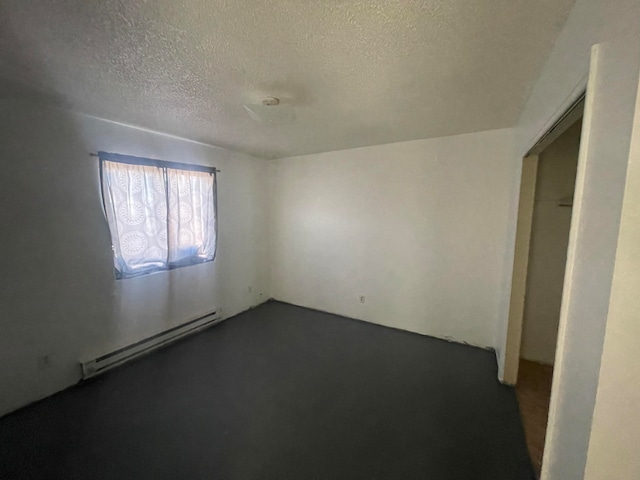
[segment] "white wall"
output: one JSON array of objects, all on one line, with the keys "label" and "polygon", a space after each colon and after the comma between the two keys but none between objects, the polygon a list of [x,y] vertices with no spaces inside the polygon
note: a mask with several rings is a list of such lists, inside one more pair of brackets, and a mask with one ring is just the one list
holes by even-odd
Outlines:
[{"label": "white wall", "polygon": [[[511,267],[505,254],[509,200],[518,172],[518,163],[513,161],[512,130],[499,130],[473,134],[391,144],[282,159],[271,162],[271,221],[272,295],[280,300],[415,332],[491,347],[495,345],[494,333],[500,312],[501,296],[507,294],[504,282],[505,270]],[[364,305],[359,302],[360,294],[367,297]]]},{"label": "white wall", "polygon": [[[577,0],[575,5],[544,66],[515,129],[517,155],[522,156],[568,107],[585,87],[590,73],[591,105],[584,107],[591,112],[585,116],[574,206],[560,320],[558,347],[542,476],[543,480],[582,479],[585,466],[602,349],[625,176],[635,91],[640,39],[640,3],[636,0]],[[504,353],[507,342],[508,301],[496,332],[499,378],[504,378]],[[517,207],[510,210],[510,256],[514,255]],[[592,45],[614,40],[616,47],[597,47],[590,72]],[[518,196],[515,192],[510,205],[517,206]]]},{"label": "white wall", "polygon": [[600,370],[599,382],[588,453],[585,480],[596,480],[610,478],[620,480],[634,480],[640,478],[640,458],[638,448],[640,444],[640,416],[637,409],[640,404],[640,311],[640,297],[637,292],[640,281],[640,86],[636,103],[635,123],[627,177],[610,304]]},{"label": "white wall", "polygon": [[[0,159],[2,171],[0,178],[0,250],[2,269],[0,294],[0,415],[73,384],[80,379],[79,359],[97,356],[222,306],[226,318],[269,298],[267,199],[267,162],[254,157],[83,116],[4,98],[0,104]],[[127,280],[115,281],[108,228],[102,210],[98,184],[98,162],[88,154],[98,150],[210,165],[221,168],[218,185],[219,239],[217,258],[214,262]]]},{"label": "white wall", "polygon": [[516,136],[518,152],[522,157],[536,141],[584,90],[588,76],[591,50],[593,45],[618,37],[629,35],[637,32],[640,14],[640,2],[636,0],[577,0],[534,86],[516,127]]},{"label": "white wall", "polygon": [[561,199],[573,196],[580,141],[581,121],[573,125],[542,152],[539,156],[532,227],[531,232],[527,283],[522,335],[521,358],[551,365],[554,361],[557,340],[557,336],[572,209],[568,207],[558,206]]},{"label": "white wall", "polygon": [[640,61],[640,28],[636,36],[619,38],[599,45],[594,49],[593,63],[594,67],[590,75],[580,153],[562,304],[545,456],[543,463],[543,478],[550,480],[582,477],[585,465],[602,351],[618,237],[620,215],[625,182]]},{"label": "white wall", "polygon": [[[577,0],[533,88],[515,129],[516,155],[515,161],[519,161],[536,142],[566,110],[585,89],[588,75],[592,46],[616,36],[632,35],[638,31],[640,20],[640,5],[638,0],[613,0],[605,2],[598,0]],[[507,341],[509,301],[509,297],[505,296],[496,335],[499,376],[501,380],[504,376],[504,352]],[[510,224],[508,253],[513,259],[517,219],[518,189],[514,189],[510,202],[509,225]],[[511,284],[511,272],[507,272],[507,281]]]},{"label": "white wall", "polygon": [[637,82],[638,39],[625,39],[598,45],[594,50],[593,63],[594,67],[590,75],[578,169],[559,330],[545,456],[543,463],[543,479],[582,478],[585,465],[603,343],[618,233],[630,138],[630,128],[636,92],[629,89],[630,84]]}]

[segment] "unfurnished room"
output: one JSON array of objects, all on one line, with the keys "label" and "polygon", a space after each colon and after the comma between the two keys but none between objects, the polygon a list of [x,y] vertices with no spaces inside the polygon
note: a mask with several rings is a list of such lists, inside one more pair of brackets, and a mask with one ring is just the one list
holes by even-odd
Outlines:
[{"label": "unfurnished room", "polygon": [[640,0],[315,0],[103,0],[2,0],[0,14],[0,479],[443,480],[638,480],[640,470]]}]

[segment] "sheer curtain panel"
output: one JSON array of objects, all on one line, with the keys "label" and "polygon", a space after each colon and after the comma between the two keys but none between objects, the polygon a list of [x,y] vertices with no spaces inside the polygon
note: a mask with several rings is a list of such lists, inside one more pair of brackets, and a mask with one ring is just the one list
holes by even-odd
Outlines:
[{"label": "sheer curtain panel", "polygon": [[102,192],[106,217],[110,228],[116,273],[118,277],[123,278],[210,261],[215,257],[217,238],[216,193],[216,180],[215,169],[185,164],[179,164],[99,152]]}]

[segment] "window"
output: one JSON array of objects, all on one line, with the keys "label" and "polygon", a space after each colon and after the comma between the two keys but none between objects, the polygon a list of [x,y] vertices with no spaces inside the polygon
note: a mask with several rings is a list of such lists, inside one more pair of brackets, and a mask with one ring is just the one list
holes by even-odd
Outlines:
[{"label": "window", "polygon": [[104,207],[111,234],[116,274],[118,278],[127,278],[153,272],[212,261],[215,256],[217,240],[216,183],[216,169],[208,167],[155,160],[103,152],[98,152],[100,163],[100,175]]}]

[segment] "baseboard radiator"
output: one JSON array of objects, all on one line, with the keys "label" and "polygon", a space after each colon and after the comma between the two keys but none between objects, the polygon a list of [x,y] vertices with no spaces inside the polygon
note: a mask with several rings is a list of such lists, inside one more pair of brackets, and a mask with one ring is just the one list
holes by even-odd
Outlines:
[{"label": "baseboard radiator", "polygon": [[222,321],[222,310],[220,309],[184,323],[124,347],[118,349],[112,352],[90,360],[80,362],[82,369],[82,379],[88,379],[140,356],[144,355],[187,336],[212,326]]}]

